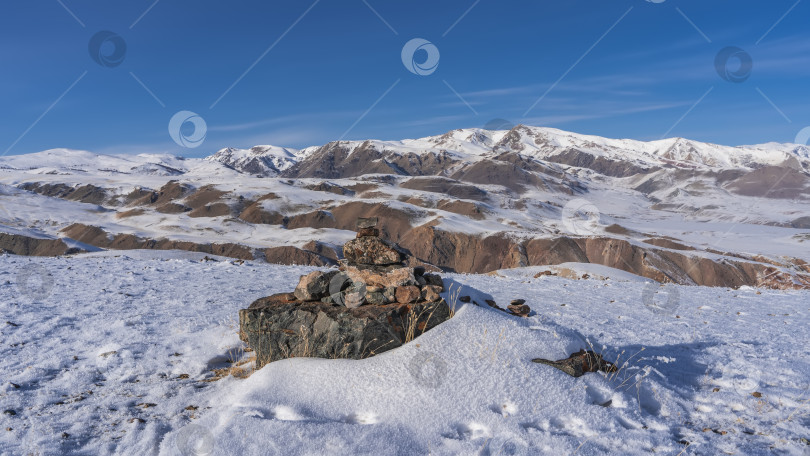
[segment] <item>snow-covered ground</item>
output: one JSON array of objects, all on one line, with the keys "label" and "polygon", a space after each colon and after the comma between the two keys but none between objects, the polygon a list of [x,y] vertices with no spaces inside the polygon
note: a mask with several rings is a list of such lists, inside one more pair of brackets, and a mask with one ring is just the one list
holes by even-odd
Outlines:
[{"label": "snow-covered ground", "polygon": [[[230,377],[211,382],[212,371],[245,354],[237,335],[238,311],[257,298],[293,288],[299,275],[311,269],[229,260],[207,261],[191,253],[130,251],[123,253],[103,252],[67,258],[0,257],[0,410],[0,454],[215,454],[495,455],[500,454],[773,454],[808,455],[810,432],[810,367],[806,354],[810,339],[810,292],[658,286],[621,274],[593,270],[589,281],[547,276],[534,278],[537,268],[486,275],[445,275],[446,284],[480,301],[488,294],[503,306],[515,298],[525,298],[534,312],[527,320],[512,317],[489,308],[457,303],[456,317],[405,346],[365,360],[291,359],[270,364],[244,380]],[[576,379],[548,366],[532,363],[531,358],[560,359],[579,349],[591,347],[622,367],[618,375],[592,374]]]}]

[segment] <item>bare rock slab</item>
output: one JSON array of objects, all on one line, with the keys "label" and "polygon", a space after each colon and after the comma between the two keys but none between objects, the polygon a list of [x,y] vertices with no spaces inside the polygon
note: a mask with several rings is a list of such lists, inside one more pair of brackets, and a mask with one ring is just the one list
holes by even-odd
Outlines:
[{"label": "bare rock slab", "polygon": [[344,244],[343,251],[345,259],[351,264],[376,265],[388,265],[399,264],[402,260],[402,254],[392,245],[377,237],[369,236],[354,239]]},{"label": "bare rock slab", "polygon": [[399,347],[450,318],[450,309],[444,300],[406,304],[370,305],[352,308],[320,302],[289,301],[290,295],[277,295],[253,303],[249,308],[240,310],[240,336],[257,353],[256,368],[260,368],[270,362],[293,357],[305,357],[363,359]]}]

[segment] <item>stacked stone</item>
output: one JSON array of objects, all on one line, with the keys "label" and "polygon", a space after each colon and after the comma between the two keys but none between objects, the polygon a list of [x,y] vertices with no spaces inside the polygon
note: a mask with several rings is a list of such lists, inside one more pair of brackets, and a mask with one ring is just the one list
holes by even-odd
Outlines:
[{"label": "stacked stone", "polygon": [[440,295],[444,290],[443,281],[439,275],[426,273],[425,267],[409,267],[404,264],[404,256],[395,245],[381,239],[376,225],[377,219],[359,219],[357,238],[346,243],[343,248],[344,258],[338,271],[316,271],[301,277],[294,293],[296,299],[303,301],[316,301],[353,308],[365,305],[409,304],[420,302],[436,302],[442,299]]},{"label": "stacked stone", "polygon": [[442,278],[435,274],[426,273],[425,267],[408,267],[404,262],[405,256],[395,245],[380,238],[376,219],[359,219],[357,237],[343,245],[344,258],[339,270],[315,271],[301,277],[293,293],[281,293],[257,300],[247,309],[240,310],[240,335],[257,353],[257,367],[273,361],[293,356],[335,357],[360,359],[397,347],[450,318],[449,307],[440,295],[444,290]]}]

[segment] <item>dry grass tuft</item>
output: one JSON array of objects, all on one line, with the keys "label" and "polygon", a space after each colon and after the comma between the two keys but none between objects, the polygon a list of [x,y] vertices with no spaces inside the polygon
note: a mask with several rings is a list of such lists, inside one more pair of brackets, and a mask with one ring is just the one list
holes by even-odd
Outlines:
[{"label": "dry grass tuft", "polygon": [[450,303],[450,318],[453,318],[455,315],[459,300],[461,290],[461,286],[456,286],[454,290],[451,284],[449,297]]},{"label": "dry grass tuft", "polygon": [[[246,379],[255,372],[256,360],[256,355],[252,349],[241,342],[240,345],[236,347],[228,349],[227,354],[227,367],[212,369],[213,376],[202,380],[204,382],[210,382],[217,381],[230,376],[240,379]],[[235,328],[235,324],[231,322],[230,326],[238,335],[239,331]]]}]

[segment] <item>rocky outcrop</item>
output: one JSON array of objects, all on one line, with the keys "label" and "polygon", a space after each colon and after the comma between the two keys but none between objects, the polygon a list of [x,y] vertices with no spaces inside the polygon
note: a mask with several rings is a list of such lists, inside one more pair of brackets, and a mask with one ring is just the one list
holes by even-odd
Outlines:
[{"label": "rocky outcrop", "polygon": [[603,359],[602,355],[591,351],[579,350],[581,351],[572,354],[566,359],[553,361],[540,358],[533,359],[531,362],[548,365],[560,370],[573,377],[580,377],[587,373],[597,372],[614,373],[618,372],[618,367],[614,364]]},{"label": "rocky outcrop", "polygon": [[19,188],[46,196],[59,198],[86,203],[100,205],[109,199],[109,195],[105,189],[88,184],[74,187],[66,184],[36,183],[24,183],[19,186]]},{"label": "rocky outcrop", "polygon": [[804,195],[810,194],[810,176],[803,172],[783,166],[767,166],[755,170],[730,182],[725,188],[739,195],[769,198],[790,199],[796,199]]},{"label": "rocky outcrop", "polygon": [[451,317],[450,309],[440,294],[444,291],[442,279],[434,274],[427,274],[422,267],[406,267],[402,262],[403,256],[397,247],[377,237],[376,219],[363,219],[358,225],[358,238],[343,245],[345,258],[338,270],[314,271],[301,277],[293,293],[281,293],[257,300],[246,309],[240,310],[240,336],[256,353],[257,369],[270,362],[292,357],[313,357],[362,359],[400,346]]},{"label": "rocky outcrop", "polygon": [[317,229],[324,228],[336,228],[336,221],[330,212],[321,210],[311,212],[288,217],[285,221],[285,227],[288,229],[311,228]]},{"label": "rocky outcrop", "polygon": [[214,185],[206,185],[194,191],[194,193],[184,199],[185,204],[193,209],[198,209],[218,202],[227,192],[219,190]]},{"label": "rocky outcrop", "polygon": [[304,186],[304,188],[314,191],[326,192],[336,194],[338,195],[351,196],[355,194],[355,191],[349,189],[339,185],[329,182],[322,182],[318,184],[313,184]]},{"label": "rocky outcrop", "polygon": [[513,267],[521,261],[515,261],[509,254],[513,249],[519,249],[513,240],[509,239],[505,236],[497,235],[482,237],[475,236],[463,233],[457,233],[440,230],[429,224],[412,229],[400,240],[400,245],[418,260],[435,265],[446,270],[456,272],[488,272],[500,269]]},{"label": "rocky outcrop", "polygon": [[311,241],[301,246],[302,250],[314,253],[326,259],[331,264],[337,263],[339,259],[337,252],[332,245],[316,241]]},{"label": "rocky outcrop", "polygon": [[337,257],[334,251],[327,246],[319,243],[311,242],[300,248],[293,246],[284,246],[261,249],[257,249],[234,243],[218,243],[206,244],[165,239],[150,239],[138,237],[130,234],[114,234],[108,233],[101,228],[79,224],[73,224],[62,230],[65,235],[78,241],[104,249],[123,250],[143,249],[156,250],[180,250],[203,253],[245,260],[264,259],[270,263],[288,265],[323,266],[334,265],[337,261]]},{"label": "rocky outcrop", "polygon": [[43,239],[14,234],[0,233],[0,252],[8,252],[16,255],[39,256],[55,256],[64,255],[70,253],[78,253],[78,249],[70,249],[61,239]]},{"label": "rocky outcrop", "polygon": [[192,211],[192,208],[182,204],[174,203],[167,203],[159,206],[155,209],[158,213],[167,214],[178,214],[187,212]]},{"label": "rocky outcrop", "polygon": [[189,212],[189,217],[212,217],[227,216],[231,215],[231,207],[224,203],[213,203],[213,204],[202,206]]},{"label": "rocky outcrop", "polygon": [[157,191],[147,191],[139,198],[132,201],[130,205],[135,206],[152,205],[158,207],[182,198],[193,192],[193,187],[188,184],[184,184],[177,181],[170,181]]},{"label": "rocky outcrop", "polygon": [[482,236],[444,231],[428,224],[413,229],[403,237],[401,244],[414,258],[454,272],[467,273],[483,273],[516,267],[556,265],[567,262],[594,263],[626,271],[661,282],[722,287],[758,286],[781,288],[807,288],[810,276],[792,263],[765,263],[755,258],[740,256],[736,259],[713,259],[690,254],[675,248],[681,245],[671,245],[672,249],[645,247],[623,239],[603,237],[588,237],[574,238],[564,237],[523,240],[511,238],[501,234]]},{"label": "rocky outcrop", "polygon": [[696,249],[690,246],[685,245],[666,238],[651,238],[649,239],[644,239],[642,242],[655,246],[669,249],[685,251],[695,251]]},{"label": "rocky outcrop", "polygon": [[239,219],[249,223],[256,224],[284,225],[287,219],[284,215],[277,212],[264,210],[260,202],[256,202],[246,207],[239,215]]},{"label": "rocky outcrop", "polygon": [[450,200],[440,200],[437,205],[437,209],[455,213],[477,220],[482,220],[486,218],[485,212],[486,212],[485,206],[481,204],[466,201]]},{"label": "rocky outcrop", "polygon": [[336,264],[336,260],[330,258],[326,256],[310,250],[298,248],[293,246],[282,246],[264,249],[262,252],[265,260],[269,263],[287,265],[324,266],[332,265]]},{"label": "rocky outcrop", "polygon": [[287,229],[308,228],[330,228],[346,230],[353,230],[357,219],[363,216],[380,218],[380,223],[377,228],[385,238],[398,243],[403,235],[412,229],[412,220],[425,216],[425,212],[395,208],[383,203],[371,203],[359,201],[354,201],[332,207],[327,210],[319,210],[288,217],[282,221]]},{"label": "rocky outcrop", "polygon": [[486,200],[487,192],[473,185],[463,183],[459,181],[442,177],[434,176],[428,177],[419,177],[413,178],[401,183],[399,186],[403,188],[441,194],[454,198],[481,201]]},{"label": "rocky outcrop", "polygon": [[533,173],[525,170],[515,164],[498,160],[493,160],[487,159],[465,166],[451,175],[452,178],[463,181],[477,184],[490,185],[501,185],[518,194],[526,192],[528,187],[534,187],[544,189],[549,189],[545,182],[540,177]]},{"label": "rocky outcrop", "polygon": [[426,213],[418,210],[410,210],[393,207],[387,204],[379,203],[351,202],[330,209],[332,214],[336,221],[336,229],[352,230],[357,219],[361,217],[377,217],[380,221],[376,227],[384,238],[397,243],[412,227],[412,221],[426,215]]},{"label": "rocky outcrop", "polygon": [[65,235],[80,242],[101,248],[119,250],[147,249],[154,250],[182,250],[229,257],[246,260],[254,259],[253,249],[235,243],[222,243],[202,244],[190,242],[165,239],[146,239],[130,234],[111,234],[100,228],[81,224],[73,224],[62,230]]},{"label": "rocky outcrop", "polygon": [[658,169],[649,169],[640,167],[631,163],[595,156],[589,153],[573,149],[567,149],[558,154],[547,157],[546,160],[550,162],[590,169],[606,176],[618,177],[622,178],[634,175],[653,172]]}]

